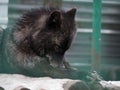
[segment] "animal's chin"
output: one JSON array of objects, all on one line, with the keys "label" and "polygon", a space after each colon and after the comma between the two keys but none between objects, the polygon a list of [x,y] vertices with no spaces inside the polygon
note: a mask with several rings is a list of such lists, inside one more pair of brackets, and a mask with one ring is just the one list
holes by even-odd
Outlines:
[{"label": "animal's chin", "polygon": [[49,64],[54,68],[63,68],[65,67],[61,64],[55,63],[54,64],[53,62]]},{"label": "animal's chin", "polygon": [[59,56],[55,55],[56,54],[52,55],[48,54],[46,56],[48,59],[50,65],[54,68],[63,68],[64,64],[63,66],[63,55]]}]

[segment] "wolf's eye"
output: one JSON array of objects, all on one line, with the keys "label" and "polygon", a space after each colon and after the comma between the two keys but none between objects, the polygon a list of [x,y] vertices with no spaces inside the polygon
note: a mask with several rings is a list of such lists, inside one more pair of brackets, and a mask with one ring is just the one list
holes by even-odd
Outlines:
[{"label": "wolf's eye", "polygon": [[54,45],[56,46],[54,47],[56,52],[61,53],[63,53],[63,48],[60,46],[58,45]]},{"label": "wolf's eye", "polygon": [[55,45],[55,49],[57,52],[60,48],[60,46],[59,45]]}]

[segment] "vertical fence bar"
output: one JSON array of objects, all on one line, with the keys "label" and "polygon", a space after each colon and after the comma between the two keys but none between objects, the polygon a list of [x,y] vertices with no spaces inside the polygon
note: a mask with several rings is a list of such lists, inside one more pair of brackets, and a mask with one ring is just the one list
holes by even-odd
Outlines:
[{"label": "vertical fence bar", "polygon": [[9,0],[0,0],[0,74],[1,72],[5,72],[4,60],[5,61],[3,57],[4,57],[4,46],[3,48],[4,44],[4,31],[7,27],[8,21],[8,6]]},{"label": "vertical fence bar", "polygon": [[93,29],[92,38],[92,70],[94,70],[99,71],[100,67],[101,52],[101,5],[102,7],[101,3],[102,5],[102,0],[92,0],[94,1],[93,4],[93,11],[94,9],[93,14],[93,21],[92,25]]},{"label": "vertical fence bar", "polygon": [[4,30],[7,26],[8,20],[8,1],[10,0],[0,0],[0,27],[4,28]]}]

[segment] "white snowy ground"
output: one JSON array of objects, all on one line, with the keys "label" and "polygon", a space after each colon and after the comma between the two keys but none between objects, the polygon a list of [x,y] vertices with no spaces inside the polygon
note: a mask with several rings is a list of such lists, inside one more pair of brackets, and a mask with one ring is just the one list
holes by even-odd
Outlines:
[{"label": "white snowy ground", "polygon": [[[78,85],[80,88],[76,90],[90,90],[87,88],[83,88],[85,87],[87,87],[83,84],[80,85],[80,83],[83,83],[79,80],[63,79],[54,79],[47,77],[36,78],[28,77],[23,75],[15,74],[0,74],[0,90],[69,90],[69,89],[72,85],[74,85],[79,82],[80,82],[79,85]],[[100,82],[104,89],[102,90],[120,90],[120,81],[100,81]],[[74,90],[75,89],[70,89],[70,90]],[[101,90],[103,89],[99,89],[97,90]]]},{"label": "white snowy ground", "polygon": [[[6,90],[20,90],[20,89],[22,90],[22,88],[28,88],[28,90],[30,89],[31,90],[68,90],[70,86],[71,83],[71,85],[77,82],[78,80],[62,79],[53,79],[48,77],[40,78],[32,78],[21,75],[15,74],[11,75],[13,74],[0,74],[0,87],[4,88]],[[72,82],[69,84],[67,83]]]},{"label": "white snowy ground", "polygon": [[100,81],[101,85],[105,88],[108,88],[104,90],[120,90],[120,81]]}]

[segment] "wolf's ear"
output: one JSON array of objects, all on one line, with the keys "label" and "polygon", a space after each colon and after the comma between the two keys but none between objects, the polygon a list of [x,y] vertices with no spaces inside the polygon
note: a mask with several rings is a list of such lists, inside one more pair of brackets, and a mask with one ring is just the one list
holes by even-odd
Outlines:
[{"label": "wolf's ear", "polygon": [[68,16],[69,15],[71,18],[75,18],[76,10],[76,8],[72,8],[72,9],[66,12]]},{"label": "wolf's ear", "polygon": [[58,27],[58,29],[61,25],[61,12],[56,10],[57,11],[53,11],[50,15],[48,19],[48,25],[51,27],[55,27],[53,28],[57,27],[56,28]]}]

